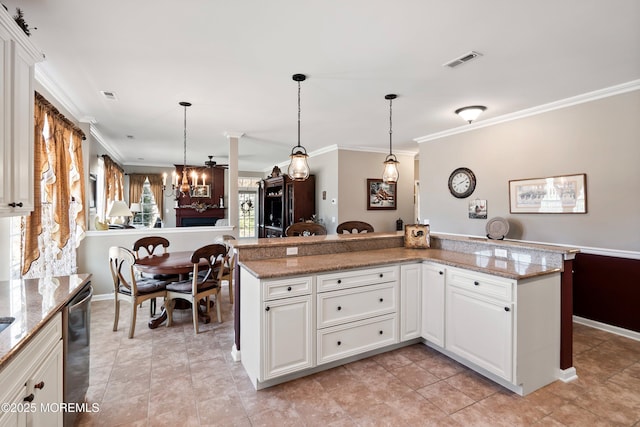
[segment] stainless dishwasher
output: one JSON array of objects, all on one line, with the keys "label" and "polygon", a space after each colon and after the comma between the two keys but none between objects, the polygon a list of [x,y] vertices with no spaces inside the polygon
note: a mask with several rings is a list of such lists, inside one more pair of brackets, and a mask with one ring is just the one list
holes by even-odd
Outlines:
[{"label": "stainless dishwasher", "polygon": [[[88,282],[64,308],[62,317],[63,323],[63,371],[64,375],[63,388],[63,401],[68,404],[81,404],[85,401],[85,397],[89,384],[90,354],[90,305],[93,293],[92,282]],[[65,427],[74,425],[78,413],[74,411],[65,411],[63,418]]]}]

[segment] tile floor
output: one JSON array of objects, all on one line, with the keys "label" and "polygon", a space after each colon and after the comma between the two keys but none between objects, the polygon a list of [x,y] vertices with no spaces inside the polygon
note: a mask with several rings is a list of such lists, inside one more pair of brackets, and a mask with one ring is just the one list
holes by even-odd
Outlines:
[{"label": "tile floor", "polygon": [[640,342],[576,324],[574,328],[574,362],[580,379],[566,384],[558,381],[523,398],[503,388],[421,344],[411,346],[352,363],[258,392],[253,389],[240,363],[233,362],[229,356],[233,341],[233,310],[223,289],[223,323],[200,324],[200,335],[194,336],[189,310],[176,312],[175,323],[171,328],[148,329],[149,310],[148,303],[139,309],[135,337],[128,340],[128,304],[122,303],[120,326],[117,332],[112,331],[113,301],[94,301],[92,307],[91,382],[87,397],[88,402],[99,404],[99,412],[81,414],[80,425],[87,426],[288,426],[530,426],[640,426]]}]

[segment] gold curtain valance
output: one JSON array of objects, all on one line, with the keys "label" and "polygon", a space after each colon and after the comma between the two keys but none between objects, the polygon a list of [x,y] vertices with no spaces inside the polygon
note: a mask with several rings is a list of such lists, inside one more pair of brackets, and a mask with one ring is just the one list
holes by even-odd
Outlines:
[{"label": "gold curtain valance", "polygon": [[87,140],[84,132],[68,119],[56,108],[40,94],[35,90],[35,99],[36,103],[39,103],[41,107],[47,115],[52,116],[59,120],[78,134],[78,136],[83,140]]}]

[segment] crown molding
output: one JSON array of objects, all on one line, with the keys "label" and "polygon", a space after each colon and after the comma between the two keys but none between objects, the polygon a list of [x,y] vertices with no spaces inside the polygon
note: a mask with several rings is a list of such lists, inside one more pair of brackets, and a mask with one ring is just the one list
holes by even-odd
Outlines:
[{"label": "crown molding", "polygon": [[10,38],[18,43],[27,53],[32,59],[34,63],[45,60],[45,56],[35,45],[18,25],[8,11],[3,8],[5,7],[0,7],[0,24],[5,31],[7,32]]},{"label": "crown molding", "polygon": [[512,113],[462,126],[452,129],[420,137],[413,139],[418,143],[423,143],[462,133],[473,131],[482,128],[492,126],[503,123],[568,107],[588,102],[633,91],[640,89],[640,80],[634,80],[629,82],[590,92],[561,100],[522,110]]},{"label": "crown molding", "polygon": [[46,72],[44,69],[44,65],[36,64],[34,74],[35,79],[55,100],[55,104],[60,107],[69,112],[74,119],[79,122],[83,122],[96,123],[95,118],[91,118],[81,113],[79,108],[76,105],[62,90]]}]

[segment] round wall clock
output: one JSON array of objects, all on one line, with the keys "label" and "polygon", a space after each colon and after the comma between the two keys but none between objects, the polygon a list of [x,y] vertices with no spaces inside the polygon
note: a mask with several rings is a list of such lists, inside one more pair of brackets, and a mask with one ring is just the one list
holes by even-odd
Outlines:
[{"label": "round wall clock", "polygon": [[454,170],[449,177],[448,184],[449,189],[452,195],[457,198],[465,198],[469,196],[474,192],[476,184],[476,179],[474,173],[470,169],[462,167]]}]

